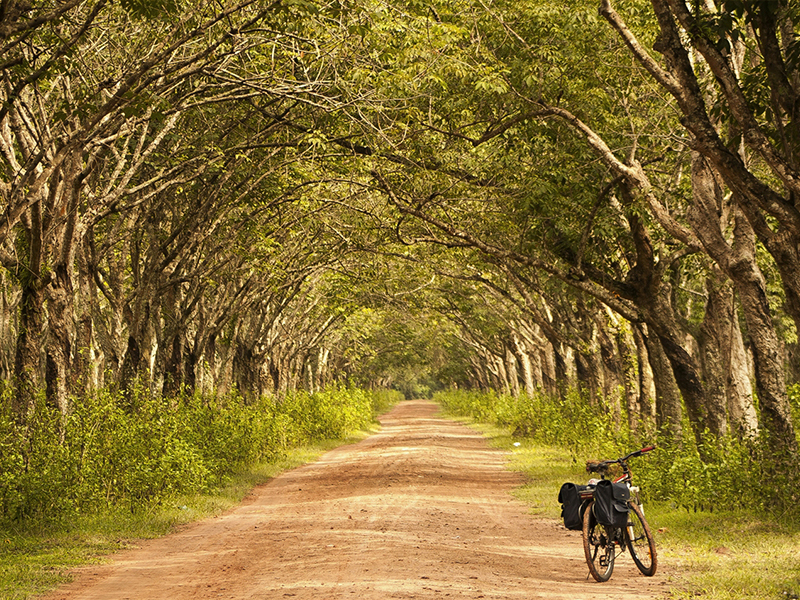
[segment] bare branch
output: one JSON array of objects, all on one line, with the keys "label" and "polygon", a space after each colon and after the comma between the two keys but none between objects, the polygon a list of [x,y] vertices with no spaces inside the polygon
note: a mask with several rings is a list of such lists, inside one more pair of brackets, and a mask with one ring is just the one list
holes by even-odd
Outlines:
[{"label": "bare branch", "polygon": [[682,93],[679,82],[668,72],[661,68],[657,61],[644,49],[611,4],[611,0],[602,0],[599,12],[619,34],[632,53],[655,79],[677,99]]}]

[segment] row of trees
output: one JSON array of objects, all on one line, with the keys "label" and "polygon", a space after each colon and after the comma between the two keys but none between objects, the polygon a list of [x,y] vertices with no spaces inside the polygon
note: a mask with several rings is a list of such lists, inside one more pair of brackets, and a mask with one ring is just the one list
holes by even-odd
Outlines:
[{"label": "row of trees", "polygon": [[781,452],[797,456],[786,374],[797,379],[797,328],[800,323],[799,150],[800,62],[796,8],[784,1],[574,0],[567,12],[559,2],[266,1],[215,2],[74,0],[36,5],[8,1],[1,16],[3,103],[0,112],[2,314],[0,369],[16,383],[15,409],[22,413],[39,388],[66,413],[74,399],[103,384],[125,387],[142,376],[158,391],[239,389],[244,395],[320,386],[343,376],[417,391],[441,385],[491,387],[532,394],[538,388],[555,395],[576,382],[634,427],[661,427],[678,437],[685,410],[694,433],[752,435],[762,429]]},{"label": "row of trees", "polygon": [[43,3],[35,9],[23,3],[4,3],[3,24],[2,192],[5,218],[0,226],[0,257],[3,267],[3,375],[16,378],[16,409],[22,412],[36,390],[46,388],[49,401],[68,412],[70,398],[105,383],[124,387],[145,372],[168,393],[182,386],[238,387],[247,394],[296,386],[300,376],[316,387],[326,378],[327,358],[318,340],[348,309],[336,306],[336,280],[323,281],[322,273],[348,264],[348,246],[319,215],[320,203],[303,190],[325,175],[315,172],[315,156],[321,151],[314,123],[338,102],[328,83],[337,65],[326,60],[343,32],[330,13],[311,19],[304,7],[251,1],[184,5],[155,1],[113,3],[102,1]]},{"label": "row of trees", "polygon": [[[797,159],[798,51],[795,7],[779,2],[654,2],[628,3],[619,10],[609,3],[580,3],[567,16],[553,3],[459,9],[463,44],[453,44],[426,65],[430,92],[418,97],[414,159],[399,167],[387,163],[374,172],[377,184],[408,225],[400,232],[408,239],[468,250],[490,266],[489,275],[471,276],[518,304],[525,318],[513,327],[504,353],[513,352],[532,322],[549,334],[551,352],[572,345],[587,379],[592,380],[601,360],[606,379],[633,390],[629,357],[638,356],[653,374],[658,424],[676,428],[684,405],[696,434],[752,433],[756,427],[751,379],[755,382],[759,423],[779,450],[793,457],[798,452],[786,384],[787,343],[796,343],[798,313]],[[470,102],[471,88],[485,92],[483,103]],[[408,124],[402,123],[396,139],[409,140]],[[628,409],[636,407],[635,394],[628,394]],[[469,63],[471,79],[458,70]]]}]

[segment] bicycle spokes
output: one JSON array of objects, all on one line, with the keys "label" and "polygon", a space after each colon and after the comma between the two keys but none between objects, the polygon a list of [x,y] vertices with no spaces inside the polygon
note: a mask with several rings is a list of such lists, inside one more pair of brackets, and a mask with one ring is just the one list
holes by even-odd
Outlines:
[{"label": "bicycle spokes", "polygon": [[[614,460],[587,461],[587,472],[600,474],[601,479],[591,479],[587,485],[564,484],[559,494],[565,526],[570,529],[577,529],[575,522],[577,516],[582,527],[584,552],[591,576],[599,582],[607,581],[612,574],[616,557],[627,550],[641,573],[650,577],[656,572],[657,562],[655,542],[640,505],[639,488],[633,485],[628,460],[655,449],[652,445]],[[609,501],[608,493],[609,481],[606,477],[611,466],[616,464],[621,466],[623,474],[613,480],[613,484],[622,484],[624,493],[617,488],[613,488],[613,503]],[[629,508],[627,522],[623,516],[625,505]],[[573,491],[571,495],[564,495],[565,486]],[[596,514],[595,507],[602,509]],[[598,523],[598,517],[603,524]]]},{"label": "bicycle spokes", "polygon": [[626,533],[628,549],[634,562],[641,573],[647,576],[651,576],[655,574],[657,566],[657,559],[655,543],[649,527],[638,505],[632,504],[630,506],[629,521]]}]

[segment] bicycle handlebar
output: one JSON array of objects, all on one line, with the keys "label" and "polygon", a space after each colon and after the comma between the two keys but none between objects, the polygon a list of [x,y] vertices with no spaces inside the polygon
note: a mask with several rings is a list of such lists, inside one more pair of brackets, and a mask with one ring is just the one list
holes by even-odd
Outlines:
[{"label": "bicycle handlebar", "polygon": [[645,453],[653,450],[656,448],[654,444],[646,447],[639,450],[634,451],[630,453],[624,457],[616,460],[620,462],[626,461],[630,458],[640,456]]},{"label": "bicycle handlebar", "polygon": [[631,458],[640,456],[647,452],[657,449],[655,445],[652,445],[632,452],[621,458],[601,461],[587,461],[586,467],[586,471],[590,473],[605,471],[611,464],[624,464]]}]

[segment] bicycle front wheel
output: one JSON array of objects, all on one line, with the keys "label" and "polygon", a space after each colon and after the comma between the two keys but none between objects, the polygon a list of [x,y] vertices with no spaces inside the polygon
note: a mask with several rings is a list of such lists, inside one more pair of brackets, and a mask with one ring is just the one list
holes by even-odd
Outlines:
[{"label": "bicycle front wheel", "polygon": [[657,566],[657,555],[654,539],[640,507],[635,502],[630,502],[628,524],[626,531],[626,542],[632,558],[637,567],[644,576],[651,576],[655,574]]},{"label": "bicycle front wheel", "polygon": [[599,582],[605,582],[610,578],[614,568],[615,550],[613,539],[609,534],[609,530],[604,526],[600,525],[595,518],[593,512],[594,500],[587,507],[584,513],[583,530],[583,542],[586,560],[592,577]]}]

